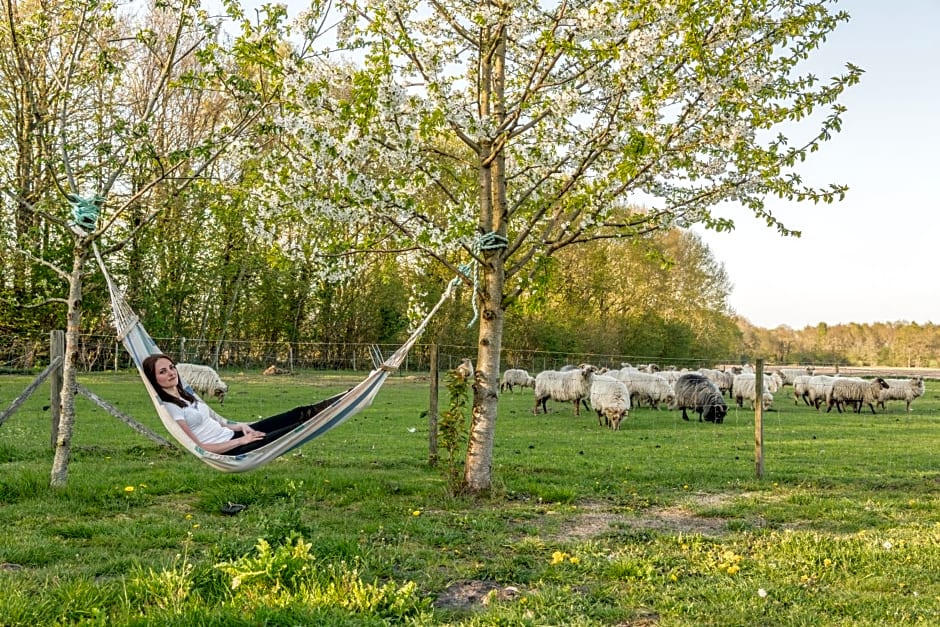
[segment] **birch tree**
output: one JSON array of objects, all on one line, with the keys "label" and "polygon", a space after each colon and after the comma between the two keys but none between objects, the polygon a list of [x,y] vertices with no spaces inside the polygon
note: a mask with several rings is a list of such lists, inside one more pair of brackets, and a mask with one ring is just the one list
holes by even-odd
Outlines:
[{"label": "birch tree", "polygon": [[[48,134],[30,156],[48,176],[50,187],[27,195],[21,181],[2,179],[0,187],[21,212],[50,230],[56,230],[63,243],[71,248],[71,261],[66,268],[27,249],[19,249],[31,262],[49,268],[67,285],[67,294],[50,298],[66,307],[66,343],[60,417],[50,482],[53,488],[66,485],[75,417],[76,362],[79,354],[84,279],[94,244],[103,243],[105,253],[119,250],[199,177],[227,149],[248,137],[264,112],[270,94],[263,80],[264,52],[274,47],[259,29],[251,29],[227,49],[218,44],[218,23],[210,22],[196,0],[161,1],[143,7],[140,21],[116,4],[70,0],[54,3],[17,3],[7,0],[4,6],[5,39],[15,44],[10,52],[23,95],[24,120],[41,119]],[[176,96],[200,91],[207,98],[198,104],[207,123],[200,134],[179,134],[166,122],[184,114],[193,100]],[[44,90],[29,89],[26,83],[42,76],[38,84],[55,86]],[[239,61],[255,60],[254,75]],[[281,8],[268,26],[276,31]]]},{"label": "birch tree", "polygon": [[295,180],[318,181],[322,193],[308,205],[312,216],[368,224],[384,233],[386,250],[408,245],[457,272],[459,263],[472,259],[474,270],[462,275],[479,307],[477,369],[464,481],[469,492],[482,492],[491,486],[504,313],[521,294],[537,285],[545,260],[562,249],[599,238],[631,238],[660,229],[698,224],[717,230],[733,229],[733,220],[712,213],[719,203],[739,208],[741,216],[756,216],[785,236],[796,235],[767,207],[767,197],[826,203],[841,199],[847,188],[835,183],[819,188],[803,184],[798,166],[841,128],[842,91],[859,80],[861,70],[847,63],[842,73],[822,80],[799,67],[848,16],[828,0],[429,0],[340,0],[339,48],[357,49],[361,61],[344,68],[309,62],[300,54],[291,73],[297,106],[283,121],[283,131],[301,150],[291,168],[301,175],[278,186],[285,197],[308,197]]}]

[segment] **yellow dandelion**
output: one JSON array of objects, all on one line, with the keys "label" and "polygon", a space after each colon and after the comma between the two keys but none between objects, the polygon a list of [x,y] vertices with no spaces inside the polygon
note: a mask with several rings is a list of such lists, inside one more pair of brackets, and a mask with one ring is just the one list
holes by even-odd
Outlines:
[{"label": "yellow dandelion", "polygon": [[824,559],[824,566],[828,567],[831,566],[832,562],[832,560],[828,558]]},{"label": "yellow dandelion", "polygon": [[200,527],[201,525],[198,523],[194,523],[192,526],[193,529],[196,529]]},{"label": "yellow dandelion", "polygon": [[186,520],[191,520],[193,517],[193,515],[191,514],[186,514],[185,517]]},{"label": "yellow dandelion", "polygon": [[736,564],[733,564],[727,568],[727,572],[729,575],[733,575],[740,571],[740,566]]},{"label": "yellow dandelion", "polygon": [[567,558],[567,554],[563,552],[559,551],[555,551],[552,555],[551,565],[553,565],[561,563]]},{"label": "yellow dandelion", "polygon": [[569,561],[573,564],[579,564],[581,559],[575,556],[573,556],[569,558]]},{"label": "yellow dandelion", "polygon": [[670,575],[670,581],[675,582],[679,581],[678,580],[678,576],[674,573]]},{"label": "yellow dandelion", "polygon": [[129,493],[135,491],[135,487],[133,486],[126,486],[124,489],[125,492]]},{"label": "yellow dandelion", "polygon": [[411,514],[415,517],[417,517],[421,515],[421,511],[419,510],[414,510]]}]

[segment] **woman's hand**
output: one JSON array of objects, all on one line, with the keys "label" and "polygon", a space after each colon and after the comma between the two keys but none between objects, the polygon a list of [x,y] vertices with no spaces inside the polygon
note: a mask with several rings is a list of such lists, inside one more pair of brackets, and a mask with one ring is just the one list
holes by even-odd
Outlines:
[{"label": "woman's hand", "polygon": [[243,443],[249,443],[257,441],[263,439],[266,433],[249,428],[246,430],[244,430],[242,436],[239,440]]}]

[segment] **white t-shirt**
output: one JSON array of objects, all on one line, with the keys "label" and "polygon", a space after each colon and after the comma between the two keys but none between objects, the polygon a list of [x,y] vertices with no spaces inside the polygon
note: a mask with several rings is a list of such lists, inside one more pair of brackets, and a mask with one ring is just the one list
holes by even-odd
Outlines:
[{"label": "white t-shirt", "polygon": [[215,444],[230,441],[234,435],[234,431],[222,425],[216,418],[215,412],[204,402],[198,400],[184,408],[168,402],[163,402],[169,413],[176,421],[184,421],[188,426],[197,440],[204,444]]}]

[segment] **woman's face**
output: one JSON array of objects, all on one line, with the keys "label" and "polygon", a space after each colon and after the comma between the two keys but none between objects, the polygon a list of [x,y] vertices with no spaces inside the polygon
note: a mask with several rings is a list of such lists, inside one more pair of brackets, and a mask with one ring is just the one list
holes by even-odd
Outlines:
[{"label": "woman's face", "polygon": [[169,359],[161,358],[156,361],[154,367],[154,373],[157,385],[162,388],[167,389],[175,389],[178,381],[178,377],[175,365]]}]

